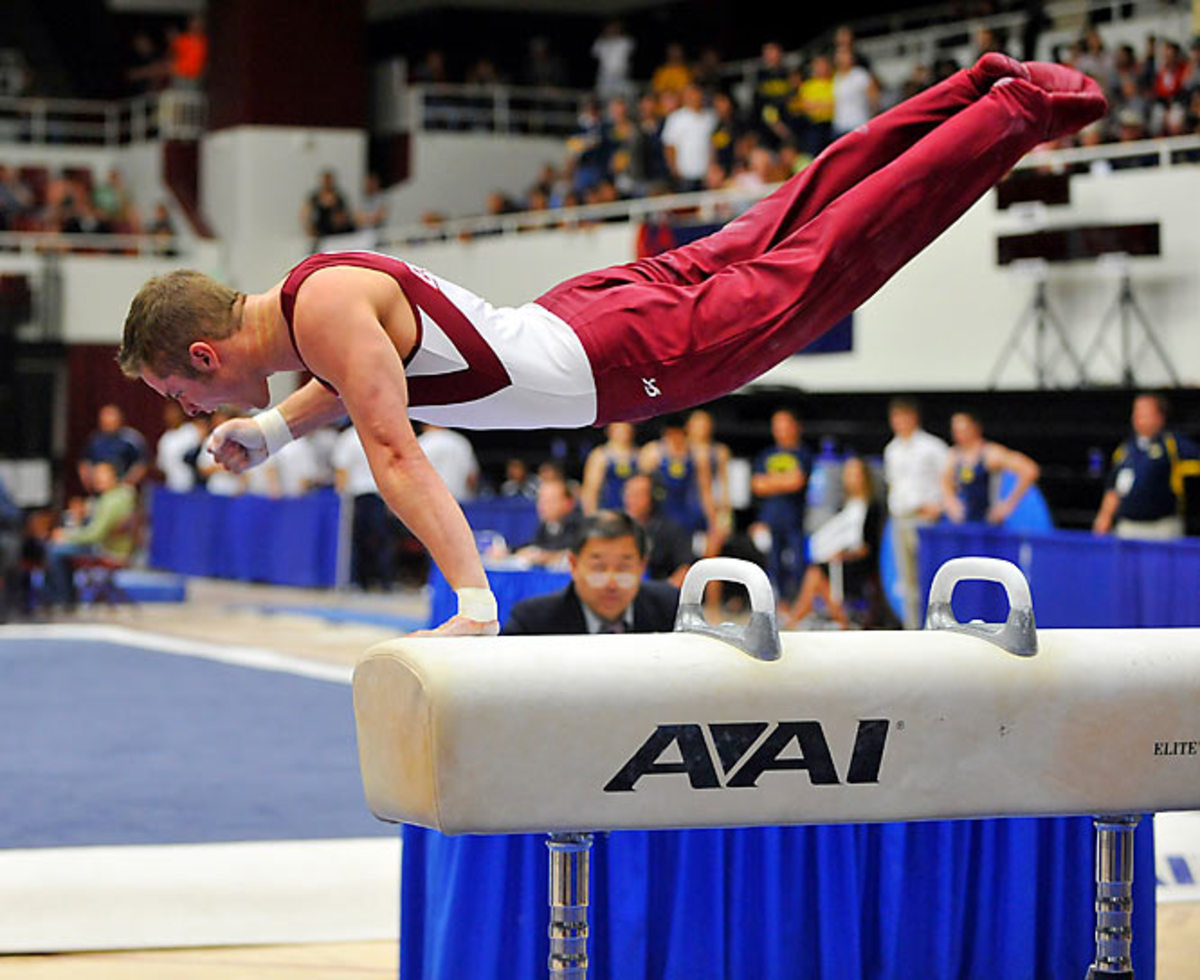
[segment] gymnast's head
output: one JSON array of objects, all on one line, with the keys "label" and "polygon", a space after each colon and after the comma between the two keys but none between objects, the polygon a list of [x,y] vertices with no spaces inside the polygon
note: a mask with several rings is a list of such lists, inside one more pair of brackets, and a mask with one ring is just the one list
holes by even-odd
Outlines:
[{"label": "gymnast's head", "polygon": [[246,295],[194,270],[178,270],[149,279],[134,297],[125,322],[122,344],[116,359],[125,376],[139,378],[164,397],[174,398],[189,415],[209,412],[224,403],[247,407],[265,407],[269,401],[266,382],[267,373],[251,355],[258,344],[242,328]]}]

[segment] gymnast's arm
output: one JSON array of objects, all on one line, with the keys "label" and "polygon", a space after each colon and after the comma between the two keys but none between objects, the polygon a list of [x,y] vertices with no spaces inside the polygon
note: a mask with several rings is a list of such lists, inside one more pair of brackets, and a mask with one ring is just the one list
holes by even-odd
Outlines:
[{"label": "gymnast's arm", "polygon": [[[335,386],[358,432],[380,492],[389,507],[424,544],[454,590],[489,588],[470,527],[458,504],[426,458],[408,421],[406,381],[400,356],[382,326],[368,293],[358,290],[347,299],[345,289],[337,289],[332,279],[323,284],[314,276],[296,313],[296,336],[312,369]],[[435,631],[450,634],[495,633],[499,628],[494,619],[485,622],[459,614]]]}]

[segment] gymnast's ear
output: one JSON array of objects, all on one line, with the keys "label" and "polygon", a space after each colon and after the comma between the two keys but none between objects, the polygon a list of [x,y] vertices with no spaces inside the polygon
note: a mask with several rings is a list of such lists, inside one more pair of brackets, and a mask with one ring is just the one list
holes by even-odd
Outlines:
[{"label": "gymnast's ear", "polygon": [[195,341],[188,347],[189,360],[193,368],[203,374],[213,374],[221,365],[220,356],[213,346],[205,341]]}]

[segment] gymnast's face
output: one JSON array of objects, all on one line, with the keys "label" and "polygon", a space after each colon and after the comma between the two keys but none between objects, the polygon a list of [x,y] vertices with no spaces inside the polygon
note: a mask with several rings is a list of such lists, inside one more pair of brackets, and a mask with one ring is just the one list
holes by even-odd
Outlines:
[{"label": "gymnast's face", "polygon": [[590,538],[583,545],[578,554],[571,553],[570,564],[572,577],[576,593],[582,602],[601,618],[612,621],[620,618],[636,597],[645,568],[645,559],[638,552],[636,541],[631,534],[618,538]]},{"label": "gymnast's face", "polygon": [[211,413],[222,405],[230,405],[240,408],[264,408],[269,404],[270,396],[265,376],[250,372],[238,371],[209,344],[197,341],[190,349],[192,363],[198,373],[193,377],[185,377],[178,374],[159,375],[149,368],[144,368],[141,375],[144,382],[163,397],[176,400],[188,416]]}]

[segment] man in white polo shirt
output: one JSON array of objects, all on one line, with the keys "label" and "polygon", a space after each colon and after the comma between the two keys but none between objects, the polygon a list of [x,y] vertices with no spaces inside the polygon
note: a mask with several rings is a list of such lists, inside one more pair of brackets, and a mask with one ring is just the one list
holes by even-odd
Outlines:
[{"label": "man in white polo shirt", "polygon": [[885,475],[888,487],[888,507],[892,524],[897,566],[903,584],[905,597],[904,624],[907,629],[918,629],[922,626],[917,563],[918,527],[937,521],[942,511],[941,476],[947,459],[948,447],[944,441],[922,429],[918,406],[912,399],[896,398],[889,404],[889,420],[894,436],[885,448],[884,457]]},{"label": "man in white polo shirt", "polygon": [[702,190],[709,165],[711,152],[711,138],[717,123],[715,113],[704,105],[703,91],[697,85],[691,84],[684,89],[682,107],[670,113],[664,124],[661,138],[666,152],[667,162],[676,184],[676,190],[683,192]]}]

